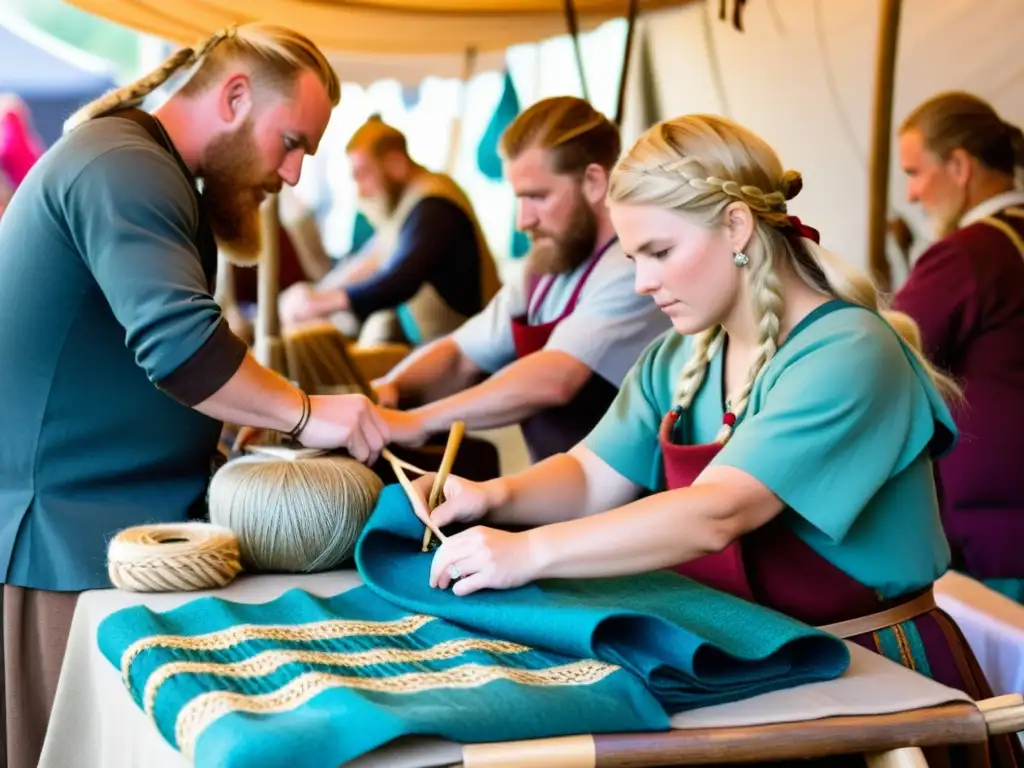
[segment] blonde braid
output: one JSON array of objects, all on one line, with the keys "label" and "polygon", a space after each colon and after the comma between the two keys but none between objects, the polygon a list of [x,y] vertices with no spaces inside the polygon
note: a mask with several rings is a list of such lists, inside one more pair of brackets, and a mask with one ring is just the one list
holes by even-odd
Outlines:
[{"label": "blonde braid", "polygon": [[[756,312],[760,315],[759,330],[760,342],[757,357],[749,370],[748,377],[735,402],[731,405],[729,410],[738,421],[747,407],[750,395],[761,372],[775,355],[778,349],[778,340],[784,305],[781,282],[772,266],[771,249],[765,249],[765,253],[751,272],[749,280]],[[724,444],[731,437],[735,424],[723,423],[715,441]]]},{"label": "blonde braid", "polygon": [[694,337],[692,353],[681,371],[677,392],[677,402],[684,410],[689,408],[704,379],[707,367],[720,345],[714,343],[722,337],[720,326],[715,326],[701,333]]},{"label": "blonde braid", "polygon": [[224,40],[235,36],[235,27],[231,26],[214,34],[196,46],[179,49],[154,70],[148,74],[127,85],[109,92],[79,109],[64,122],[64,132],[66,133],[92,119],[120,109],[139,107],[147,97],[184,67],[193,65],[203,60],[214,47]]}]

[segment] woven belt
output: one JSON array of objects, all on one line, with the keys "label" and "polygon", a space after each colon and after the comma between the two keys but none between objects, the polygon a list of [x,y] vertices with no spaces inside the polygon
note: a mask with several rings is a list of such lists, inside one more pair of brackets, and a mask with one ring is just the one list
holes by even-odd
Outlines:
[{"label": "woven belt", "polygon": [[880,630],[920,616],[937,607],[932,587],[912,600],[882,611],[845,621],[829,624],[817,628],[842,638],[847,638]]}]

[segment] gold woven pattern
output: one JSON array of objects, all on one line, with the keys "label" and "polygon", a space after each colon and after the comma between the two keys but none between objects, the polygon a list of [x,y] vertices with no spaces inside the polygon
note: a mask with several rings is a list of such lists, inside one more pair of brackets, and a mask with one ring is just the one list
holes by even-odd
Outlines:
[{"label": "gold woven pattern", "polygon": [[[990,217],[981,220],[979,222],[993,227],[1004,233],[1011,241],[1020,254],[1024,257],[1024,241],[1010,225],[1003,221],[994,217]],[[1014,209],[1007,210],[1008,215],[1015,216]]]},{"label": "gold woven pattern", "polygon": [[383,647],[364,651],[340,652],[289,650],[267,650],[241,662],[200,662],[190,661],[172,662],[159,667],[149,676],[144,690],[143,703],[145,712],[150,716],[160,686],[173,676],[180,674],[208,674],[236,678],[265,676],[290,663],[296,663],[356,667],[393,663],[410,663],[449,659],[473,650],[499,654],[515,654],[530,651],[529,647],[506,641],[468,638],[442,642],[429,648],[413,649]]},{"label": "gold woven pattern", "polygon": [[151,636],[137,641],[127,648],[121,658],[121,671],[124,684],[130,688],[130,668],[137,655],[147,649],[157,647],[204,651],[224,650],[244,641],[258,639],[280,640],[303,642],[358,636],[391,636],[404,635],[417,631],[436,618],[431,616],[415,614],[392,621],[332,620],[295,625],[240,625],[197,636],[163,635]]},{"label": "gold woven pattern", "polygon": [[276,691],[267,694],[253,695],[224,691],[205,693],[191,700],[179,713],[176,721],[175,736],[179,749],[191,761],[194,757],[194,748],[199,736],[218,718],[234,712],[273,714],[296,708],[322,692],[334,688],[348,688],[384,693],[406,695],[447,688],[472,688],[502,680],[533,686],[592,685],[621,668],[591,659],[553,667],[535,670],[470,664],[435,672],[418,672],[379,678],[371,678],[314,672],[303,674]]}]

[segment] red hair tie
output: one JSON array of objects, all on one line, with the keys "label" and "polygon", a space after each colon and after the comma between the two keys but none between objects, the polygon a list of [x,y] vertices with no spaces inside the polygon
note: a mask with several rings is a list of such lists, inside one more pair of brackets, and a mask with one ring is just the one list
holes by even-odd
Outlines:
[{"label": "red hair tie", "polygon": [[789,216],[788,219],[790,223],[800,236],[811,240],[816,243],[820,244],[820,235],[817,230],[802,223],[799,218],[793,216]]}]

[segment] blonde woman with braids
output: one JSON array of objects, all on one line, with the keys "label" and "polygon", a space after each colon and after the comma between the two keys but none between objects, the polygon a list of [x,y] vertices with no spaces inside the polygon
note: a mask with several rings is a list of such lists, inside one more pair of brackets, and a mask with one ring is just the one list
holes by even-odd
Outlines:
[{"label": "blonde woman with braids", "polygon": [[[801,189],[800,174],[785,171],[770,146],[742,127],[715,116],[686,116],[655,126],[638,141],[612,173],[609,198],[612,218],[624,249],[636,261],[636,289],[661,307],[675,327],[642,354],[605,417],[581,444],[522,473],[477,485],[450,478],[434,518],[439,525],[470,524],[436,549],[430,583],[462,595],[486,588],[508,588],[539,579],[605,577],[670,568],[694,579],[830,630],[976,696],[990,693],[954,623],[935,607],[931,585],[946,570],[950,556],[938,515],[932,460],[952,446],[956,433],[942,394],[956,395],[953,386],[921,358],[878,313],[870,282],[842,279],[851,272],[817,246],[815,233],[787,214],[787,201]],[[1005,740],[993,754],[1012,766],[1015,756]],[[525,533],[490,526],[527,526]]]},{"label": "blonde woman with braids", "polygon": [[0,397],[5,406],[0,443],[0,568],[4,575],[4,643],[8,723],[8,766],[36,766],[77,595],[81,590],[110,587],[105,564],[106,544],[117,530],[145,522],[174,522],[204,512],[205,493],[223,421],[280,430],[311,447],[344,447],[359,460],[373,461],[387,440],[401,437],[365,397],[309,397],[257,363],[227,325],[213,296],[219,245],[237,262],[253,264],[260,250],[258,206],[266,194],[298,181],[303,158],[316,151],[341,89],[336,75],[314,43],[288,29],[256,24],[221,30],[193,48],[182,48],[153,73],[90,104],[69,120],[67,134],[30,169],[0,224]]}]

